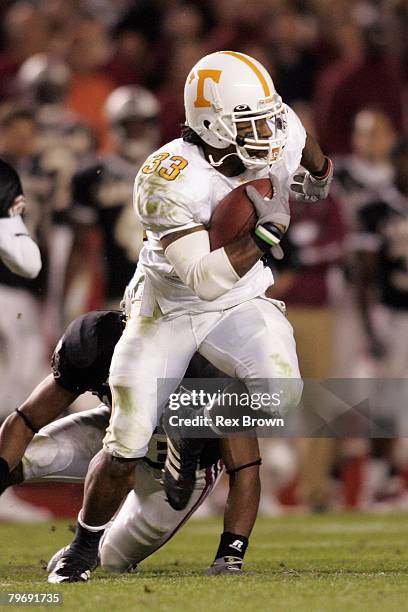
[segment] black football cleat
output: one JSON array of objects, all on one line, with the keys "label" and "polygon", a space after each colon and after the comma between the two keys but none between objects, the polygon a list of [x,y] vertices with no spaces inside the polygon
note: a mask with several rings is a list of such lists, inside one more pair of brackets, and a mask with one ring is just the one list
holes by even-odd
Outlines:
[{"label": "black football cleat", "polygon": [[242,567],[243,560],[240,557],[227,556],[216,559],[209,569],[208,567],[204,574],[208,576],[213,575],[238,575],[243,574]]},{"label": "black football cleat", "polygon": [[[200,464],[200,458],[206,442],[206,438],[191,438],[184,435],[183,429],[170,425],[170,418],[171,412],[167,411],[163,416],[162,423],[167,439],[167,453],[162,480],[169,504],[175,510],[184,510],[189,502],[195,487],[196,479],[196,472]],[[188,405],[179,407],[177,414],[181,421],[202,416],[203,409],[198,409]],[[190,392],[181,386],[179,390],[186,394]]]},{"label": "black football cleat", "polygon": [[89,581],[92,572],[98,564],[98,556],[83,554],[71,545],[66,547],[60,551],[50,560],[47,569],[51,571],[48,576],[48,583],[53,584],[83,582]]},{"label": "black football cleat", "polygon": [[53,572],[57,564],[69,548],[69,544],[60,549],[55,553],[54,554],[48,562],[46,569],[47,573],[49,574]]},{"label": "black football cleat", "polygon": [[162,480],[169,504],[174,510],[181,510],[185,509],[189,502],[195,487],[196,479],[196,471],[199,466],[200,456],[204,446],[205,440],[198,439],[168,438],[167,439],[167,456],[164,467]]}]

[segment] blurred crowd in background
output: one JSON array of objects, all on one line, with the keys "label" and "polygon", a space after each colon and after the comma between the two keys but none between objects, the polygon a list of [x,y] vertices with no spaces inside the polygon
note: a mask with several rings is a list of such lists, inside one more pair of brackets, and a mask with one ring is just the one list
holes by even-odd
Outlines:
[{"label": "blurred crowd in background", "polygon": [[[283,99],[295,109],[309,132],[316,134],[326,154],[333,156],[336,178],[330,197],[323,205],[292,204],[292,221],[287,237],[286,258],[277,273],[276,296],[286,301],[289,318],[294,327],[303,377],[406,377],[408,370],[408,208],[408,91],[408,3],[403,0],[22,0],[4,0],[0,5],[0,156],[18,169],[28,203],[26,222],[42,250],[44,268],[37,281],[25,281],[0,268],[0,420],[15,409],[49,370],[49,355],[67,323],[88,309],[118,307],[122,293],[134,270],[144,235],[132,212],[132,191],[135,174],[147,155],[163,143],[178,137],[184,120],[183,89],[187,72],[201,56],[217,50],[232,49],[254,56],[268,68]],[[397,439],[318,439],[262,441],[264,490],[260,511],[273,514],[291,506],[319,511],[340,508],[402,507],[408,503],[408,453],[406,440]],[[399,210],[393,231],[382,232],[388,214],[386,206]]]}]

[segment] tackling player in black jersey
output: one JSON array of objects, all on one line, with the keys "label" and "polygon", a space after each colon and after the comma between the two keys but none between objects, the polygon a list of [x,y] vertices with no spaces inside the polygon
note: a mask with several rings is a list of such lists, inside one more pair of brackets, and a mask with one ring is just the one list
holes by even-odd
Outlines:
[{"label": "tackling player in black jersey", "polygon": [[[83,480],[90,460],[100,451],[104,432],[109,423],[111,396],[107,380],[113,348],[121,335],[124,325],[122,313],[115,311],[95,311],[82,316],[72,322],[56,347],[52,360],[52,372],[34,391],[18,410],[8,417],[0,430],[0,491],[13,484],[39,479],[58,480]],[[131,492],[112,528],[107,531],[100,549],[102,565],[115,569],[126,570],[150,554],[165,542],[202,502],[213,487],[221,471],[218,462],[222,454],[227,470],[231,472],[229,496],[224,519],[224,530],[211,573],[240,572],[250,532],[255,520],[259,497],[259,465],[234,473],[235,468],[258,460],[259,452],[256,439],[207,440],[202,451],[197,474],[197,486],[190,503],[183,512],[174,511],[166,501],[163,489],[158,484],[157,470],[163,469],[166,453],[166,442],[164,436],[154,435],[147,456],[140,461],[147,467],[139,467],[137,482],[150,491],[148,509],[144,508],[144,515],[152,516],[149,533],[159,533],[160,537],[153,538],[149,545],[143,547],[138,539],[132,539],[127,530],[129,516],[136,517],[140,513],[138,489]],[[99,408],[68,416],[48,425],[64,411],[78,396],[87,391],[93,392],[103,403]],[[209,375],[207,362],[197,355],[191,363],[186,376],[197,378],[204,372]],[[77,581],[87,580],[97,560],[86,560],[84,568],[79,555]],[[65,582],[64,573],[57,568],[61,555],[57,555],[50,567],[50,582]],[[75,539],[68,552],[64,549],[61,554],[76,556]],[[158,516],[166,516],[166,525],[155,525]],[[117,550],[124,550],[123,555],[118,557]],[[142,533],[141,538],[145,540],[148,534]]]}]

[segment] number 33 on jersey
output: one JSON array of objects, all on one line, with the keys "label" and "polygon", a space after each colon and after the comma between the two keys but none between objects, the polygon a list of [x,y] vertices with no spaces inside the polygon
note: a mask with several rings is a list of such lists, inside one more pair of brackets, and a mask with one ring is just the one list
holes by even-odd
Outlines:
[{"label": "number 33 on jersey", "polygon": [[[192,220],[193,212],[190,204],[192,195],[192,202],[197,202],[197,195],[192,187],[196,182],[196,156],[201,157],[197,148],[186,144],[180,138],[167,145],[165,149],[158,150],[148,157],[136,176],[134,192],[134,206],[137,218],[144,224],[146,229],[155,231],[184,225]],[[203,191],[202,178],[200,191]]]},{"label": "number 33 on jersey", "polygon": [[[147,174],[151,174],[157,172],[160,177],[166,179],[164,180],[172,181],[176,179],[181,171],[188,165],[188,161],[183,157],[176,155],[171,156],[170,153],[162,152],[152,156],[150,161],[142,167],[142,173]],[[167,158],[171,162],[169,168],[162,164]]]}]

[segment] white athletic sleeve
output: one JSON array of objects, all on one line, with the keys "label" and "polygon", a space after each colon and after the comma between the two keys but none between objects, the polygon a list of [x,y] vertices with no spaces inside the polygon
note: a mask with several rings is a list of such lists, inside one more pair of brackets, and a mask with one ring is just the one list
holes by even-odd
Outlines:
[{"label": "white athletic sleeve", "polygon": [[205,229],[185,235],[172,243],[166,248],[165,255],[172,264],[180,279],[202,300],[211,301],[216,299],[231,289],[240,278],[234,269],[223,247],[210,252],[209,234]]},{"label": "white athletic sleeve", "polygon": [[0,219],[0,258],[3,262],[11,271],[20,276],[33,279],[37,277],[41,269],[42,265],[40,252],[38,247],[30,236],[27,228],[21,216],[18,215],[13,217]]}]

